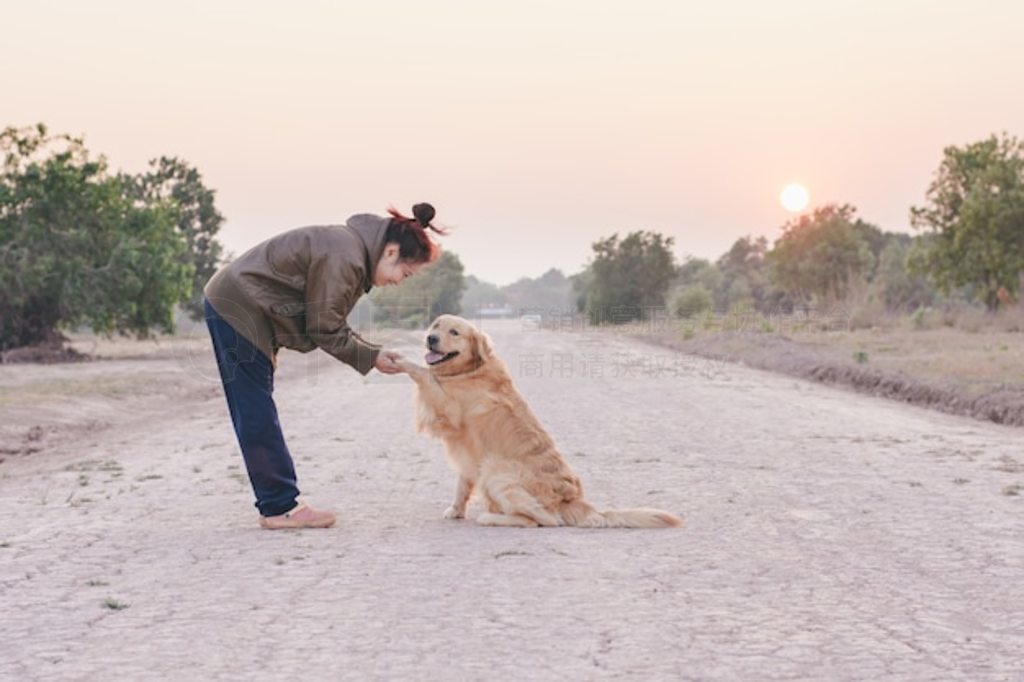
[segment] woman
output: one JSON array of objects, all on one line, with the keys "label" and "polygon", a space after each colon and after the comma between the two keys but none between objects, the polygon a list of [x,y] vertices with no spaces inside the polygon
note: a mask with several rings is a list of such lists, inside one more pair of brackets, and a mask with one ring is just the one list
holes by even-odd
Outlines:
[{"label": "woman", "polygon": [[412,219],[391,208],[388,217],[366,214],[353,215],[344,226],[311,226],[288,231],[259,244],[216,273],[205,287],[206,317],[230,413],[256,499],[263,529],[325,528],[335,524],[335,514],[295,502],[299,493],[293,461],[284,441],[272,393],[277,350],[282,347],[307,352],[319,347],[364,375],[374,368],[385,374],[399,373],[395,354],[363,339],[348,326],[346,318],[360,297],[373,287],[397,284],[436,260],[441,250],[427,232],[446,233],[430,224],[436,212],[428,203],[415,204]]}]

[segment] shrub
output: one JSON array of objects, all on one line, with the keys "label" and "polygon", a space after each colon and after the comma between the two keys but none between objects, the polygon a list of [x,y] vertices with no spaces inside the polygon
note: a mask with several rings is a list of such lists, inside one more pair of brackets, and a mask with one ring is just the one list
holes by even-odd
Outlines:
[{"label": "shrub", "polygon": [[683,318],[690,318],[702,314],[712,309],[712,296],[710,292],[701,285],[697,284],[688,287],[678,294],[672,304],[672,312],[677,316]]}]

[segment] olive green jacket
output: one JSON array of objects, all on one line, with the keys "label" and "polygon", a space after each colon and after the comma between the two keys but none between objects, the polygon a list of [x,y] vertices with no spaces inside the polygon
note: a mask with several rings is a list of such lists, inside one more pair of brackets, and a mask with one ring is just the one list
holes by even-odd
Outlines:
[{"label": "olive green jacket", "polygon": [[371,370],[382,347],[366,341],[350,328],[346,319],[360,297],[371,289],[374,269],[383,252],[389,219],[371,214],[352,215],[343,226],[308,226],[287,231],[257,245],[217,272],[206,285],[204,292],[211,305],[233,328],[267,356],[275,364],[279,347],[305,352],[320,348],[365,375]]}]

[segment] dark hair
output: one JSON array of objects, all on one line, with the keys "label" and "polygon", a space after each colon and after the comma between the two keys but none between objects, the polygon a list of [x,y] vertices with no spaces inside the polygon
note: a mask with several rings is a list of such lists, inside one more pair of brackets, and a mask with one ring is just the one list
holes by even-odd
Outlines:
[{"label": "dark hair", "polygon": [[441,235],[446,235],[447,231],[430,224],[435,215],[435,209],[428,203],[419,203],[413,206],[413,218],[405,216],[391,206],[388,210],[391,217],[386,234],[385,243],[395,243],[399,245],[399,260],[421,263],[432,262],[440,256],[440,246],[430,238],[427,229]]}]

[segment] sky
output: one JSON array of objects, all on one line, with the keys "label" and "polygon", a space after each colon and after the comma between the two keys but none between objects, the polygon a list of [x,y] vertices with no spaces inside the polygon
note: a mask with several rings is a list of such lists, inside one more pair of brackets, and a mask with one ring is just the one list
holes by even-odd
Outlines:
[{"label": "sky", "polygon": [[349,215],[429,201],[452,234],[440,241],[462,260],[467,273],[501,285],[557,267],[569,275],[585,267],[594,241],[613,234],[648,229],[674,237],[676,256],[716,259],[742,236],[777,238],[790,214],[778,202],[782,186],[798,181],[810,191],[811,207],[831,202],[853,203],[860,217],[888,231],[909,231],[909,207],[922,203],[945,146],[966,144],[1003,131],[1024,137],[1022,1],[738,1],[440,0],[179,2],[2,0],[3,35],[0,48],[0,126],[46,123],[52,131],[83,135],[91,151],[104,154],[113,168],[137,174],[158,155],[179,156],[199,169],[227,220],[219,238],[235,255],[279,232],[301,225],[342,223]]}]

